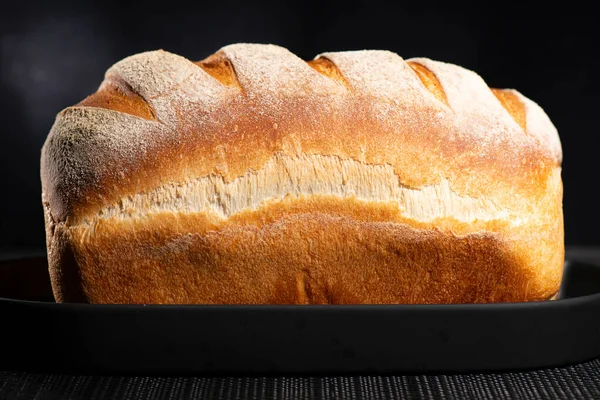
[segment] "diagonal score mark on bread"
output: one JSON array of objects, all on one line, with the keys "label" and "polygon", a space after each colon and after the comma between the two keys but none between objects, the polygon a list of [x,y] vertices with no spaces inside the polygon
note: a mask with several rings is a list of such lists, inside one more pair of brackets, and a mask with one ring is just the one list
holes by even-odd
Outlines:
[{"label": "diagonal score mark on bread", "polygon": [[129,114],[148,120],[156,120],[155,112],[145,99],[135,92],[129,84],[123,80],[116,77],[106,78],[99,88],[97,92],[87,97],[75,106],[82,107],[95,107],[113,110]]},{"label": "diagonal score mark on bread", "polygon": [[492,93],[496,96],[503,106],[514,119],[521,128],[525,131],[527,131],[527,127],[526,112],[525,106],[517,94],[510,90],[496,89],[492,88]]},{"label": "diagonal score mark on bread", "polygon": [[436,98],[447,106],[449,106],[447,98],[445,93],[439,82],[434,74],[424,66],[416,62],[412,61],[408,61],[407,64],[413,69],[420,79],[425,87],[433,94]]},{"label": "diagonal score mark on bread", "polygon": [[234,69],[230,61],[221,53],[216,53],[201,61],[193,63],[200,67],[211,76],[226,86],[234,85],[239,87],[239,83]]},{"label": "diagonal score mark on bread", "polygon": [[316,58],[307,62],[307,64],[318,72],[335,80],[339,82],[345,86],[348,86],[348,82],[340,71],[334,63],[326,57],[320,56]]}]

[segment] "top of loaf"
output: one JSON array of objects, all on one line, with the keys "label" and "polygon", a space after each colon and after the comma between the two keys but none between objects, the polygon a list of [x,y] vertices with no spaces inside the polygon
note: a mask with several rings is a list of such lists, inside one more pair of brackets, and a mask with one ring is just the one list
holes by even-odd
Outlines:
[{"label": "top of loaf", "polygon": [[550,170],[560,166],[562,155],[558,133],[545,113],[538,105],[515,90],[491,90],[477,74],[458,66],[423,58],[404,60],[393,52],[375,50],[323,53],[307,63],[282,47],[260,44],[234,44],[223,48],[203,61],[195,62],[162,50],[137,54],[118,62],[109,69],[97,92],[76,105],[59,113],[42,151],[42,181],[44,198],[56,221],[90,215],[127,197],[168,185],[215,175],[227,182],[261,169],[275,156],[324,155],[354,160],[363,164],[392,166],[400,185],[416,189],[446,180],[454,193],[475,198],[489,198],[508,208],[518,208],[521,196],[541,196]]}]

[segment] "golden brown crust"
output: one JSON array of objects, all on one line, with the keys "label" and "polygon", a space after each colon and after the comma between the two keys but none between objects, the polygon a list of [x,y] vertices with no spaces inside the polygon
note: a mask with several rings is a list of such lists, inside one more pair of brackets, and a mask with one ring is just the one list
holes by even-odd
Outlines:
[{"label": "golden brown crust", "polygon": [[[396,208],[389,204],[366,204],[356,200],[314,196],[310,199],[288,198],[252,212],[242,213],[225,222],[216,222],[201,214],[156,214],[144,219],[100,220],[91,228],[81,226],[70,230],[71,241],[78,243],[76,258],[81,267],[86,298],[95,303],[310,304],[395,303],[473,303],[547,300],[558,291],[561,275],[561,231],[552,226],[531,226],[511,238],[501,233],[507,224],[497,221],[475,223],[478,233],[463,233],[472,231],[471,223],[456,224],[453,220],[418,223],[401,217]],[[542,253],[531,258],[531,247]],[[546,232],[547,236],[536,235],[536,229]]]},{"label": "golden brown crust", "polygon": [[[59,114],[42,151],[41,175],[47,216],[47,235],[55,293],[59,300],[103,302],[455,302],[532,300],[548,298],[557,291],[563,259],[561,149],[557,132],[540,107],[514,90],[490,90],[479,76],[460,67],[421,58],[404,61],[398,55],[383,51],[326,53],[307,63],[278,46],[241,44],[226,47],[196,64],[164,50],[129,57],[110,68],[98,92]],[[182,192],[189,196],[212,183],[215,199],[203,199],[208,208],[175,210]],[[358,281],[360,267],[386,279],[386,293],[372,293],[376,280]],[[285,249],[302,248],[313,242],[322,258],[317,260]],[[394,204],[384,219],[372,221],[381,204]],[[192,240],[186,251],[163,244],[187,239]],[[257,189],[258,181],[280,189],[268,193]],[[414,199],[423,199],[432,210],[419,211]],[[250,206],[231,208],[231,196]],[[299,203],[285,203],[286,196],[302,195]],[[366,245],[363,230],[379,237],[368,236],[376,245]],[[236,234],[261,240],[239,243]],[[272,222],[258,226],[250,222],[259,217]],[[356,188],[370,188],[352,200]],[[339,181],[321,174],[329,172],[339,174]],[[139,204],[134,217],[127,206]],[[341,252],[342,242],[349,244],[347,253]],[[481,289],[466,289],[476,281]]]}]

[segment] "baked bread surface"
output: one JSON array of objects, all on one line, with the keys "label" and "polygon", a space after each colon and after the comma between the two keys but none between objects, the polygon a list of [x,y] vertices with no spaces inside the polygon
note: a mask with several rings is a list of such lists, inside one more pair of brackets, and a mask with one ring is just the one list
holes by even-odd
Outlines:
[{"label": "baked bread surface", "polygon": [[490,89],[477,74],[458,66],[422,58],[406,60],[388,51],[360,51],[324,53],[307,63],[278,45],[236,44],[225,47],[200,63],[163,51],[153,51],[126,58],[110,68],[97,92],[79,103],[60,112],[42,150],[41,171],[50,274],[57,302],[246,304],[381,303],[469,303],[547,300],[558,292],[564,260],[561,165],[562,153],[558,133],[541,107],[516,91]]}]

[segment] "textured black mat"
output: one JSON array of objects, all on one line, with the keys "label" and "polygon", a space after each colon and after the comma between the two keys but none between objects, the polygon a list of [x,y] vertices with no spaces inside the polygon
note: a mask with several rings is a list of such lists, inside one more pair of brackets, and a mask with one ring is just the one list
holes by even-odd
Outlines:
[{"label": "textured black mat", "polygon": [[568,367],[525,372],[490,374],[377,376],[315,377],[142,377],[51,375],[16,372],[0,372],[0,399],[73,399],[95,400],[100,399],[236,399],[267,399],[271,398],[290,399],[394,399],[398,398],[421,399],[600,399],[600,359]]}]

